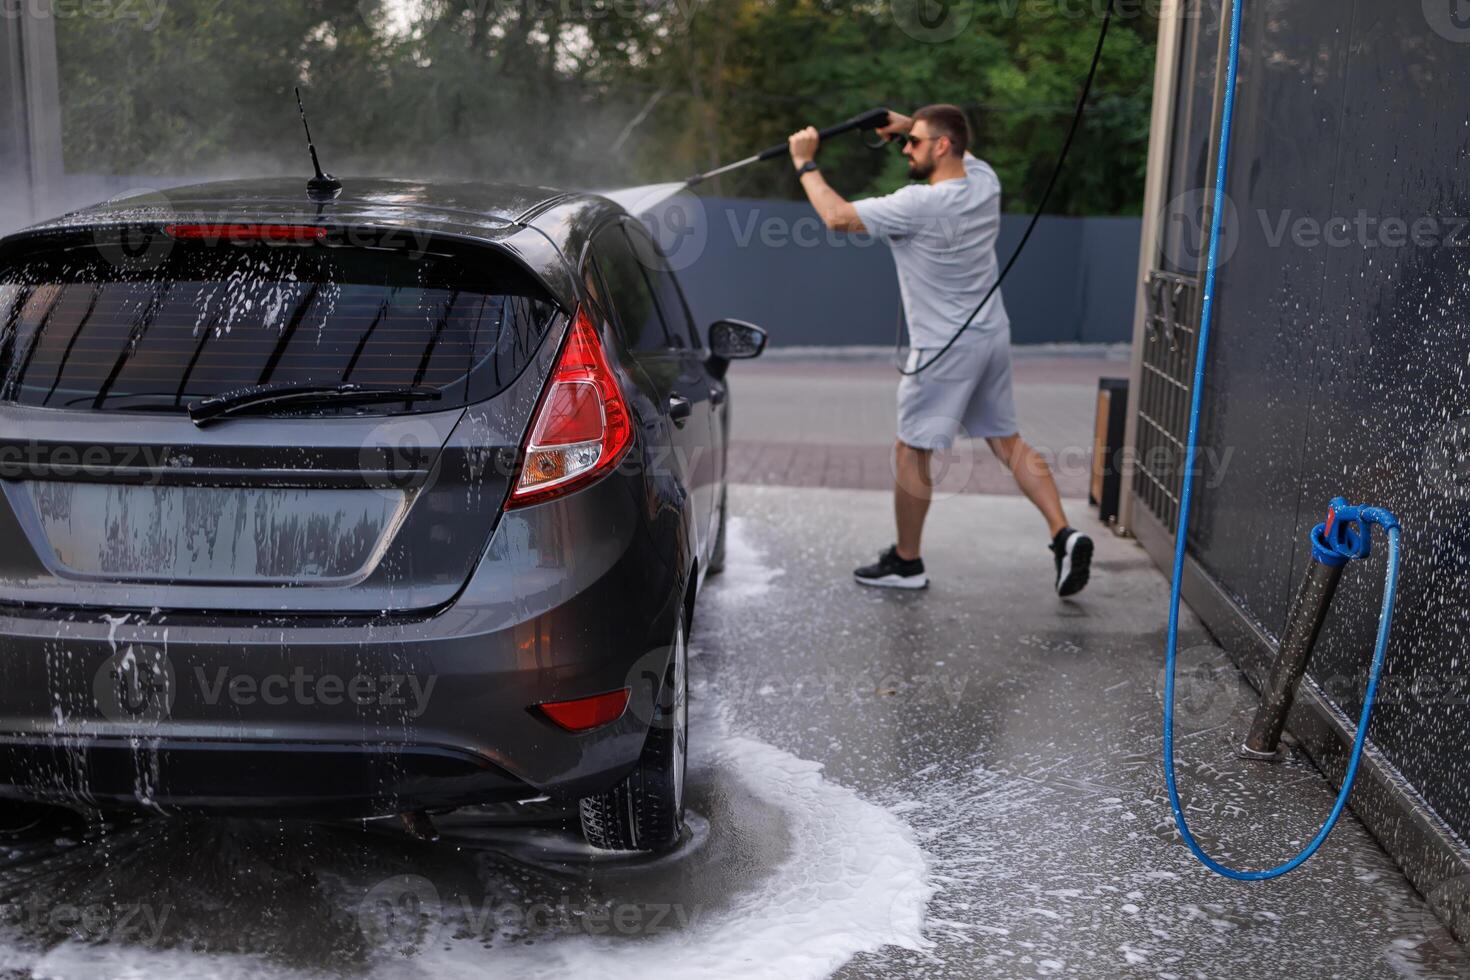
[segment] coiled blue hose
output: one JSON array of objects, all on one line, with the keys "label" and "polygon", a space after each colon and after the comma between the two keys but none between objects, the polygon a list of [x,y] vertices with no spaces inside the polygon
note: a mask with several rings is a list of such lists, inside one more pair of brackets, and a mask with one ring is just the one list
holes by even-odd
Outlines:
[{"label": "coiled blue hose", "polygon": [[1398,582],[1401,530],[1391,514],[1378,508],[1364,508],[1361,532],[1366,542],[1373,522],[1382,525],[1388,534],[1389,559],[1376,645],[1354,743],[1342,786],[1331,813],[1311,842],[1291,860],[1274,868],[1260,871],[1241,871],[1224,866],[1206,854],[1189,830],[1177,789],[1173,737],[1179,612],[1208,341],[1214,302],[1214,294],[1239,59],[1242,0],[1233,0],[1224,104],[1222,112],[1210,234],[1184,463],[1185,467],[1180,498],[1168,623],[1163,732],[1164,773],[1170,804],[1180,836],[1197,859],[1209,869],[1225,877],[1243,881],[1262,881],[1277,878],[1298,868],[1314,855],[1334,828],[1348,801],[1363,753],[1376,693],[1387,649]]}]

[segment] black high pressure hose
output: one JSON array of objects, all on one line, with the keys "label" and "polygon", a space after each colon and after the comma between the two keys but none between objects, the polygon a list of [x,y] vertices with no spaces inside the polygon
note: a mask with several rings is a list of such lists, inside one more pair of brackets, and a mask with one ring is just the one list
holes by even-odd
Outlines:
[{"label": "black high pressure hose", "polygon": [[1020,241],[994,283],[974,310],[944,346],[925,362],[910,369],[904,367],[901,359],[903,318],[901,310],[895,340],[896,368],[904,376],[915,376],[930,368],[948,352],[971,325],[995,294],[1023,251],[1036,226],[1057,183],[1084,114],[1086,105],[1099,65],[1116,0],[1109,0],[1104,15],[1091,64],[1078,100],[1074,114],[1058,159],[1035,212],[1032,216]]}]

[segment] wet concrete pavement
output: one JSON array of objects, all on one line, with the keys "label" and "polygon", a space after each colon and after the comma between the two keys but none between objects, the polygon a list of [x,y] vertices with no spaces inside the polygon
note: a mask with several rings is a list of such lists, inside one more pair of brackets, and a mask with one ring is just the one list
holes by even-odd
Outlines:
[{"label": "wet concrete pavement", "polygon": [[[1068,509],[1099,541],[1094,584],[1074,602],[1053,597],[1044,527],[1016,495],[946,494],[935,505],[925,556],[935,585],[922,595],[867,591],[852,583],[849,570],[890,540],[890,497],[876,490],[736,485],[728,569],[701,595],[693,637],[689,839],[677,853],[653,858],[597,854],[582,845],[565,811],[541,808],[465,811],[442,820],[440,843],[410,841],[395,826],[156,819],[56,831],[0,847],[0,977],[314,977],[443,978],[499,976],[860,977],[1467,977],[1470,962],[1359,824],[1347,816],[1316,860],[1281,882],[1245,885],[1216,878],[1194,863],[1173,832],[1158,759],[1165,582],[1137,546],[1092,525],[1079,501]],[[1274,769],[1237,762],[1232,751],[1255,703],[1252,693],[1192,620],[1187,621],[1178,746],[1181,783],[1197,835],[1216,857],[1247,868],[1275,864],[1309,838],[1332,804],[1328,785],[1300,755]],[[1088,377],[1046,381],[1061,399],[1090,389]],[[758,413],[736,435],[759,442]],[[868,397],[861,384],[846,384],[841,398]],[[892,435],[862,430],[873,448]]]},{"label": "wet concrete pavement", "polygon": [[[923,595],[861,591],[849,580],[849,568],[888,540],[889,500],[876,492],[739,488],[743,540],[782,571],[772,590],[732,611],[718,605],[701,632],[711,687],[727,700],[739,730],[823,765],[825,776],[900,815],[917,833],[937,889],[928,907],[925,950],[859,954],[842,976],[1028,977],[1033,976],[1318,977],[1467,976],[1470,964],[1359,823],[1346,817],[1314,863],[1279,882],[1249,885],[1225,881],[1199,867],[1177,839],[1165,796],[1160,764],[1161,664],[1168,587],[1137,545],[1091,528],[1099,543],[1095,582],[1073,603],[1048,594],[1044,529],[1024,499],[960,495],[936,505],[925,557],[935,584]],[[1315,831],[1334,799],[1325,782],[1301,755],[1276,768],[1239,762],[1232,753],[1256,703],[1253,694],[1193,621],[1187,621],[1178,738],[1181,786],[1196,835],[1215,857],[1246,869],[1272,866],[1296,851]]]},{"label": "wet concrete pavement", "polygon": [[[827,776],[900,814],[918,834],[938,890],[928,906],[927,950],[858,955],[843,975],[1271,977],[1470,976],[1470,962],[1377,845],[1349,815],[1311,866],[1277,882],[1248,885],[1221,880],[1197,865],[1179,842],[1167,804],[1159,757],[1167,583],[1137,546],[1083,520],[1097,379],[1128,374],[1123,351],[1053,352],[1016,348],[1013,385],[1023,435],[1051,461],[1073,522],[1090,530],[1100,546],[1094,582],[1076,602],[1059,602],[1046,590],[1045,528],[983,445],[961,441],[949,455],[924,547],[934,586],[923,595],[858,592],[848,571],[892,540],[889,496],[838,489],[890,487],[895,374],[881,358],[843,362],[800,357],[741,365],[735,450],[754,482],[828,489],[739,488],[748,542],[782,569],[778,587],[749,605],[739,629],[710,629],[708,644],[727,648],[730,676],[716,681],[749,732],[821,764]],[[1256,706],[1255,694],[1186,612],[1177,739],[1181,788],[1194,833],[1213,856],[1237,867],[1273,867],[1314,835],[1336,795],[1300,753],[1280,768],[1243,764],[1232,753]],[[822,694],[818,713],[803,713],[801,682]],[[817,478],[811,454],[829,454]],[[802,418],[799,436],[782,420]],[[757,684],[754,696],[732,678]]]}]

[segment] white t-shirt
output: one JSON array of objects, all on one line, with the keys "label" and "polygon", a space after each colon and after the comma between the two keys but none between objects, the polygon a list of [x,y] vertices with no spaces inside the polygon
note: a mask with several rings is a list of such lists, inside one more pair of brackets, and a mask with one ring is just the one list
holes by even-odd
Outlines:
[{"label": "white t-shirt", "polygon": [[[998,271],[995,247],[1000,225],[1000,183],[991,166],[967,153],[964,159],[966,176],[932,184],[916,182],[889,195],[853,202],[866,229],[891,245],[912,347],[926,349],[942,347],[955,334],[995,282]],[[985,336],[1010,329],[1000,290],[995,293],[966,332]]]}]

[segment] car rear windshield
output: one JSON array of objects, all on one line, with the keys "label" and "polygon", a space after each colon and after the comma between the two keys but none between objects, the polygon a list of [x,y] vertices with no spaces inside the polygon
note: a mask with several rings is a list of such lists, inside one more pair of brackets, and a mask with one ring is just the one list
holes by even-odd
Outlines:
[{"label": "car rear windshield", "polygon": [[[193,401],[257,385],[429,386],[441,390],[441,398],[373,407],[367,411],[437,411],[493,397],[511,383],[528,362],[559,312],[541,286],[514,262],[493,252],[434,256],[348,247],[176,243],[162,261],[140,270],[135,262],[113,262],[106,249],[93,247],[33,253],[0,266],[0,402],[68,409],[182,411]],[[342,410],[313,407],[312,414]]]}]

